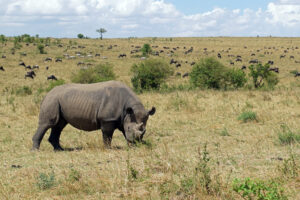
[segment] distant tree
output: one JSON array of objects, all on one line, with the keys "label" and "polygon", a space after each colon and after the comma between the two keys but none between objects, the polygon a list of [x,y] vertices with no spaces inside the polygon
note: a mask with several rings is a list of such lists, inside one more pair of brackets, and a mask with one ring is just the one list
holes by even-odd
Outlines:
[{"label": "distant tree", "polygon": [[98,32],[100,34],[100,38],[102,41],[103,37],[103,33],[107,32],[107,30],[103,28],[99,28],[101,29],[97,29],[96,32]]},{"label": "distant tree", "polygon": [[84,35],[80,33],[76,36],[80,39],[84,38]]}]

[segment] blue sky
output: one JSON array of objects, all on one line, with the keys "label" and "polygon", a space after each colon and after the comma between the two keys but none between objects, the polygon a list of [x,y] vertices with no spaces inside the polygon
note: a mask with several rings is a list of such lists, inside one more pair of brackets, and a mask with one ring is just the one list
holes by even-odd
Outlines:
[{"label": "blue sky", "polygon": [[0,0],[0,34],[11,36],[25,34],[35,35],[38,34],[42,37],[76,37],[79,32],[86,36],[94,38],[99,36],[96,30],[103,26],[107,31],[103,37],[115,38],[140,37],[179,37],[236,36],[267,36],[300,37],[300,0],[253,0],[249,1],[243,0],[50,0],[46,1],[38,0]]},{"label": "blue sky", "polygon": [[234,10],[235,9],[245,9],[247,8],[255,10],[260,9],[258,8],[266,9],[268,3],[273,2],[270,0],[165,0],[165,2],[168,2],[174,4],[178,10],[179,10],[186,14],[195,14],[201,12],[205,12],[211,10],[212,10],[217,7],[230,9]]}]

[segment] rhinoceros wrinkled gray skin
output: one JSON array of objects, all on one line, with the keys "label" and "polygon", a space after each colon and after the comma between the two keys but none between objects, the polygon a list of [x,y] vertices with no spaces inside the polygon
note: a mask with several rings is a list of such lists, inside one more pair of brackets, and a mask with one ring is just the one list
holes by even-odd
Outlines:
[{"label": "rhinoceros wrinkled gray skin", "polygon": [[33,143],[32,150],[38,150],[43,137],[48,129],[51,128],[50,136],[48,140],[56,150],[63,150],[59,142],[61,132],[66,125],[70,124],[76,128],[81,130],[90,131],[101,129],[103,134],[103,141],[106,147],[110,147],[114,130],[119,129],[130,144],[142,140],[146,130],[146,125],[149,115],[155,114],[155,107],[148,111],[146,110],[141,102],[131,89],[123,83],[116,81],[108,81],[94,84],[67,84],[56,87],[49,92],[42,101],[40,109],[38,129],[32,139]]}]

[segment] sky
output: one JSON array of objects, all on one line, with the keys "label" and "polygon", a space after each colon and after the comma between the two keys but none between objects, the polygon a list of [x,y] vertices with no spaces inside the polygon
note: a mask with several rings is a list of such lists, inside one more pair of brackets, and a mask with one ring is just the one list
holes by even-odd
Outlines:
[{"label": "sky", "polygon": [[300,37],[300,0],[206,0],[0,0],[0,34],[11,36],[26,34],[34,35],[38,34],[42,37],[61,37],[75,38],[79,33],[92,38],[100,37],[96,30],[100,28],[104,28],[108,31],[104,34],[104,38],[152,37],[191,37],[246,36],[263,36]]}]

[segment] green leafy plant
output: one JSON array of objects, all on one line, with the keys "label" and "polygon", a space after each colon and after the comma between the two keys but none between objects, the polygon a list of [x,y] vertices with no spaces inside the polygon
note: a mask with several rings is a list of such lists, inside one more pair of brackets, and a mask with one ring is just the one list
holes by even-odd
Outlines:
[{"label": "green leafy plant", "polygon": [[230,69],[226,67],[221,63],[217,60],[215,58],[211,57],[212,58],[207,58],[200,60],[200,62],[194,65],[190,74],[190,82],[193,86],[202,88],[211,89],[236,89],[244,86],[247,81],[246,75],[245,74],[242,70],[238,69]]},{"label": "green leafy plant", "polygon": [[238,120],[240,120],[244,122],[244,123],[250,121],[258,121],[257,118],[256,113],[252,111],[245,111],[239,115]]},{"label": "green leafy plant", "polygon": [[236,179],[234,180],[233,185],[233,191],[237,193],[244,199],[253,200],[251,199],[264,200],[287,200],[287,197],[284,193],[284,189],[280,187],[280,185],[274,181],[264,182],[260,180],[256,181],[254,181],[249,178],[245,178],[244,180]]},{"label": "green leafy plant", "polygon": [[144,56],[148,56],[152,51],[150,44],[144,44],[142,48],[141,49],[142,55]]},{"label": "green leafy plant", "polygon": [[44,173],[40,173],[38,177],[37,178],[37,182],[36,184],[39,189],[44,190],[49,189],[55,185],[55,175],[53,172],[49,174]]},{"label": "green leafy plant", "polygon": [[72,82],[79,83],[93,83],[106,81],[113,80],[117,77],[116,76],[111,65],[107,63],[108,64],[100,64],[94,67],[93,67],[86,69],[81,69],[77,74],[73,75],[72,80]]},{"label": "green leafy plant", "polygon": [[84,38],[84,35],[80,33],[76,36],[80,39]]},{"label": "green leafy plant", "polygon": [[283,145],[288,145],[292,144],[296,142],[300,142],[300,133],[296,133],[292,132],[288,126],[286,125],[281,125],[281,132],[278,133],[278,139],[280,144]]},{"label": "green leafy plant", "polygon": [[131,71],[133,74],[131,81],[135,90],[139,92],[141,92],[144,90],[159,89],[162,83],[164,83],[167,78],[174,73],[173,72],[173,71],[169,64],[162,60],[154,59],[150,59],[144,61],[139,64],[135,64],[131,67]]},{"label": "green leafy plant", "polygon": [[265,65],[260,64],[254,65],[249,66],[250,72],[249,74],[252,79],[254,87],[257,88],[261,88],[263,87],[274,88],[276,84],[277,85],[279,81],[277,76],[274,71],[270,71],[270,65],[266,63]]},{"label": "green leafy plant", "polygon": [[40,54],[46,54],[45,49],[44,51],[45,46],[43,44],[39,44],[38,43],[37,48]]},{"label": "green leafy plant", "polygon": [[70,172],[69,171],[69,175],[68,180],[71,182],[75,182],[80,180],[81,176],[80,172],[72,168]]}]

